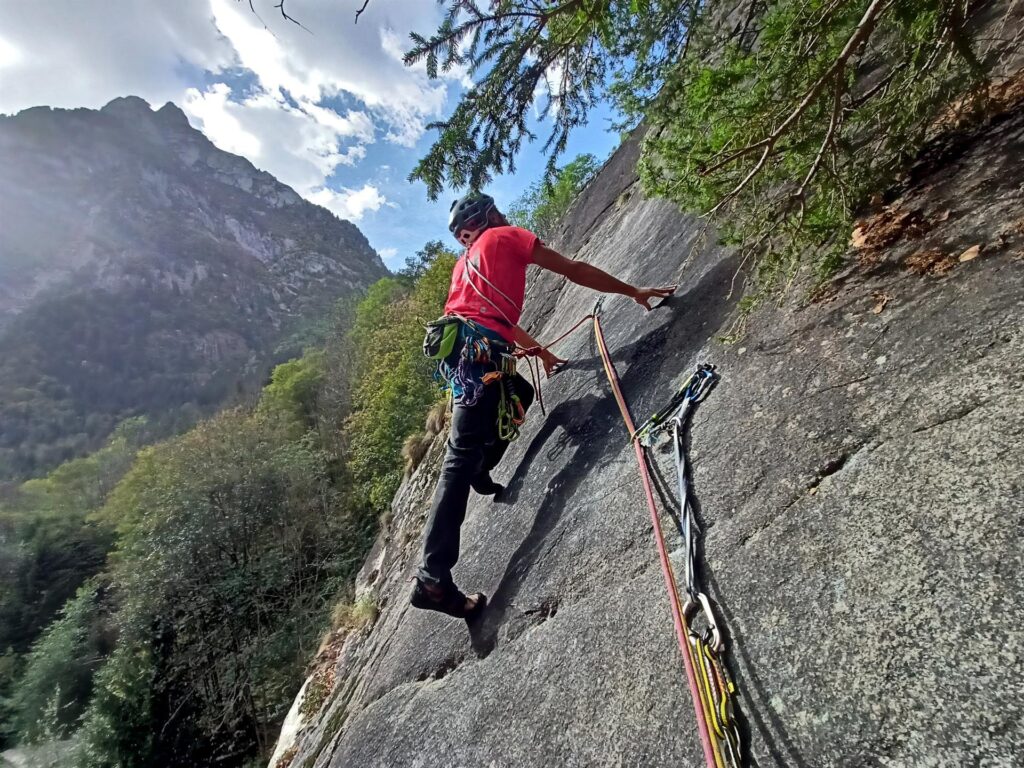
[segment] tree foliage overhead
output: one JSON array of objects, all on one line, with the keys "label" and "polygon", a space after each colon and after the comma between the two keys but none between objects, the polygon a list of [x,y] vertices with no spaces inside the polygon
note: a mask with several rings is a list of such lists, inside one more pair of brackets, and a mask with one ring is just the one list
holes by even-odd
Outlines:
[{"label": "tree foliage overhead", "polygon": [[447,119],[435,124],[438,137],[413,173],[435,198],[445,185],[480,187],[495,174],[511,171],[515,152],[532,136],[530,118],[539,92],[547,92],[542,113],[550,118],[548,173],[553,175],[570,131],[583,123],[596,98],[608,98],[625,116],[627,125],[647,124],[641,175],[648,191],[670,199],[685,209],[708,214],[760,261],[762,279],[769,284],[809,248],[827,265],[853,214],[875,193],[888,189],[908,166],[954,103],[966,108],[977,102],[960,97],[978,92],[1018,43],[999,24],[979,0],[748,0],[727,3],[696,0],[497,0],[489,3],[450,1],[442,25],[430,36],[414,34],[406,63],[426,62],[429,74],[464,66],[475,81]]},{"label": "tree foliage overhead", "polygon": [[648,189],[689,209],[706,212],[723,223],[727,235],[743,246],[748,257],[757,260],[761,285],[771,287],[791,273],[797,261],[810,249],[820,270],[827,271],[844,247],[850,220],[872,195],[885,191],[911,163],[957,95],[983,84],[987,71],[972,51],[963,6],[940,0],[888,1],[785,0],[771,3],[753,16],[744,34],[726,36],[707,26],[695,32],[690,56],[683,57],[646,113],[653,127],[644,146],[640,175]]},{"label": "tree foliage overhead", "polygon": [[[445,185],[480,187],[496,174],[515,171],[514,159],[523,142],[536,139],[530,127],[539,94],[544,94],[538,117],[551,119],[551,129],[544,146],[550,157],[548,169],[552,173],[573,129],[585,123],[590,109],[607,91],[610,78],[635,78],[637,82],[649,81],[653,89],[673,51],[685,42],[685,26],[679,23],[695,13],[689,0],[548,0],[479,2],[475,0],[450,1],[441,27],[429,37],[413,32],[413,46],[404,59],[408,65],[424,62],[432,78],[455,67],[464,67],[475,81],[448,119],[428,126],[439,130],[440,136],[410,176],[426,183],[431,200],[436,198]],[[629,27],[630,21],[642,21],[645,26]]]}]

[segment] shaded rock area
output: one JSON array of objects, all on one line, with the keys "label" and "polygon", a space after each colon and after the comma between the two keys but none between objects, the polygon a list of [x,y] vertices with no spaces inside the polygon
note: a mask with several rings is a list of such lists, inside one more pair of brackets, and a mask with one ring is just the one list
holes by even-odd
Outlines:
[{"label": "shaded rock area", "polygon": [[[736,679],[754,766],[1014,766],[1024,763],[1024,683],[1018,669],[1024,648],[1022,537],[1024,533],[1024,326],[1024,192],[1017,172],[1024,154],[1024,114],[999,119],[926,174],[894,204],[916,211],[931,225],[897,234],[868,259],[853,251],[849,269],[815,301],[758,310],[735,345],[721,343],[737,317],[736,257],[700,235],[700,222],[639,194],[631,143],[616,154],[567,217],[560,240],[566,251],[638,284],[680,283],[678,294],[649,315],[621,296],[605,299],[603,322],[630,407],[640,419],[658,407],[699,361],[717,363],[722,382],[695,414],[691,436],[695,487],[704,528],[704,576],[729,628],[728,660]],[[492,603],[478,628],[408,607],[407,591],[442,446],[440,442],[395,499],[391,526],[378,542],[361,580],[382,606],[372,630],[343,638],[334,690],[319,713],[307,719],[279,766],[330,768],[382,766],[657,766],[702,764],[694,720],[634,458],[589,331],[580,330],[557,349],[572,365],[544,387],[547,417],[537,408],[495,475],[510,486],[510,500],[471,499],[456,578],[465,589],[488,591]],[[594,307],[594,293],[536,273],[528,290],[526,321],[537,338],[554,339]],[[979,244],[977,253],[936,274],[914,270],[912,256],[930,248],[961,255]],[[672,488],[671,457],[659,450],[656,474]],[[666,514],[675,560],[681,557],[679,538]]]}]

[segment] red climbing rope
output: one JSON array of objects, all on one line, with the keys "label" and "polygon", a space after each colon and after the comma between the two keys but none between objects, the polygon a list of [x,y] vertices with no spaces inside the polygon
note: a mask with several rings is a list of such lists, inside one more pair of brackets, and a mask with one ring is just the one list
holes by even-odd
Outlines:
[{"label": "red climbing rope", "polygon": [[[716,768],[722,764],[717,755],[709,731],[707,714],[699,686],[696,666],[687,634],[683,612],[656,505],[653,494],[651,478],[643,450],[638,440],[632,440],[652,521],[659,558],[669,597],[677,639],[683,657],[686,674],[698,723],[698,730],[705,759],[709,768]],[[622,393],[618,377],[609,353],[601,327],[599,313],[593,313],[595,337],[610,385],[630,436],[635,435],[635,426]]]},{"label": "red climbing rope", "polygon": [[534,357],[538,356],[541,352],[549,350],[553,346],[569,336],[595,315],[589,314],[578,321],[574,326],[554,340],[545,345],[540,345],[528,348],[518,347],[515,353],[516,357],[525,358],[531,375],[532,382],[542,414],[546,414],[541,388],[541,380],[539,367],[535,367]]}]

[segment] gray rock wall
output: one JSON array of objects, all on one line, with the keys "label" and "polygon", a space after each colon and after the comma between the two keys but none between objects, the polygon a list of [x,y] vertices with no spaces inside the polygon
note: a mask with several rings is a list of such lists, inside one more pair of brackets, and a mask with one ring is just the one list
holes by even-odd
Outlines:
[{"label": "gray rock wall", "polygon": [[[760,309],[733,346],[718,341],[735,320],[737,259],[699,237],[699,223],[664,203],[643,199],[635,184],[633,146],[622,148],[573,210],[559,238],[567,251],[638,284],[681,283],[677,296],[649,315],[619,296],[604,301],[604,326],[633,414],[641,418],[656,408],[697,362],[716,362],[723,380],[695,415],[692,433],[694,480],[704,522],[705,577],[729,629],[729,661],[738,685],[754,765],[766,766],[1014,766],[1024,764],[1022,656],[1024,649],[1022,449],[1024,442],[1024,210],[1019,172],[1024,146],[1024,116],[1018,113],[952,151],[893,206],[928,223],[852,265],[822,301]],[[657,766],[702,764],[695,726],[635,461],[588,329],[557,348],[573,365],[545,386],[546,418],[537,407],[495,476],[512,489],[513,502],[471,501],[456,578],[465,589],[487,591],[492,605],[473,634],[460,622],[408,608],[407,592],[441,444],[398,495],[390,529],[380,540],[362,576],[383,607],[373,629],[342,639],[334,691],[322,711],[308,721],[281,766],[389,766]],[[527,320],[539,339],[553,339],[593,308],[594,293],[544,275],[534,275],[527,298]],[[945,273],[921,276],[908,270],[928,252],[946,253]],[[660,451],[657,475],[672,489],[671,459]],[[679,536],[666,516],[675,559],[681,556]],[[978,243],[980,256],[961,262],[957,256]]]}]

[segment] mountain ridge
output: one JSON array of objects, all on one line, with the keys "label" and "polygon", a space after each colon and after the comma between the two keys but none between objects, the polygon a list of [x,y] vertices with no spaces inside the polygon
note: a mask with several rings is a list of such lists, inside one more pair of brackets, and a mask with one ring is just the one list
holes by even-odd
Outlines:
[{"label": "mountain ridge", "polygon": [[[327,314],[336,300],[364,288],[388,271],[357,226],[310,202],[244,158],[217,149],[171,102],[154,111],[142,98],[130,96],[113,100],[99,110],[38,107],[0,118],[0,210],[4,211],[0,237],[0,416],[6,428],[0,443],[0,479],[30,475],[96,447],[121,419],[139,415],[185,424],[252,387],[273,360],[301,350],[287,339]],[[191,411],[180,419],[162,412]]]}]

